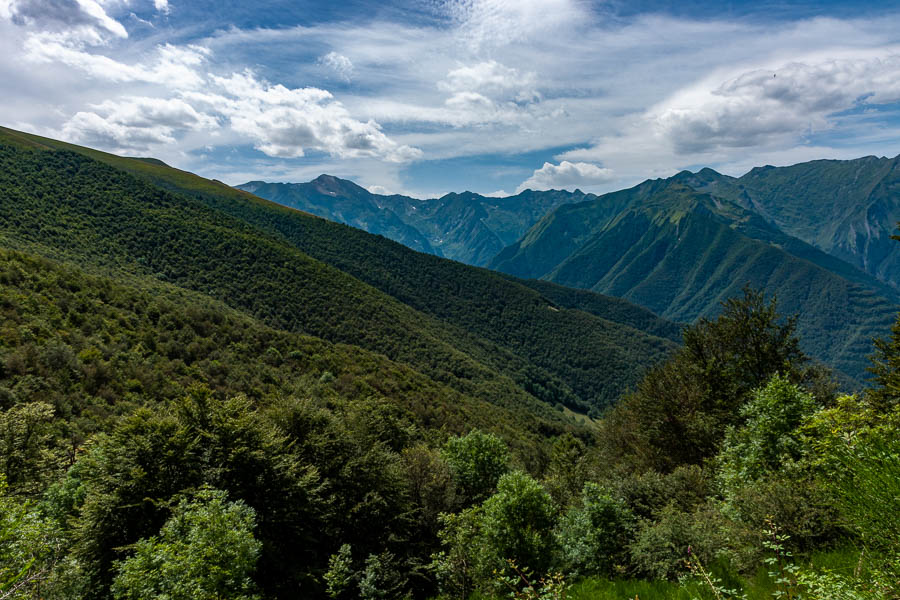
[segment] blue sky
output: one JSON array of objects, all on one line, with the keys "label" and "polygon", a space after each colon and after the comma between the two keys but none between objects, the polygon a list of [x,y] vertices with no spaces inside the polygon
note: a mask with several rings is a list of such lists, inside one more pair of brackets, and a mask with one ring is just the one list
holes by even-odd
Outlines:
[{"label": "blue sky", "polygon": [[507,194],[523,189],[567,188],[603,192],[705,165],[736,176],[757,165],[900,153],[900,10],[896,2],[729,2],[633,0],[479,0],[191,2],[175,0],[0,0],[0,75],[7,89],[0,96],[0,124],[124,154],[158,157],[173,165],[234,184],[249,180],[306,181],[324,172],[354,180],[374,191],[431,197],[454,191]]}]

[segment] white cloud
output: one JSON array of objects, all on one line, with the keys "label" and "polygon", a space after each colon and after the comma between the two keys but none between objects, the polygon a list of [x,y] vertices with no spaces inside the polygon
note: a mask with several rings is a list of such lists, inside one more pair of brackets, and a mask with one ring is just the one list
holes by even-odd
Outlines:
[{"label": "white cloud", "polygon": [[101,54],[96,54],[79,47],[62,35],[48,32],[31,35],[25,42],[26,59],[40,63],[60,63],[78,69],[95,78],[112,82],[138,82],[158,84],[182,89],[199,87],[205,80],[198,68],[206,59],[209,53],[205,48],[195,45],[182,47],[165,44],[157,47],[155,59],[148,62],[126,63]]},{"label": "white cloud", "polygon": [[657,131],[672,143],[676,152],[689,153],[702,152],[719,146],[741,148],[789,143],[806,134],[827,129],[831,126],[830,115],[863,104],[891,103],[900,100],[900,54],[862,58],[831,59],[812,63],[791,62],[775,70],[757,69],[743,73],[710,89],[696,88],[684,90],[647,116]]},{"label": "white cloud", "polygon": [[422,152],[418,149],[396,143],[383,133],[379,124],[372,120],[365,122],[354,119],[343,105],[334,99],[328,91],[312,87],[291,89],[279,84],[273,85],[257,79],[251,71],[226,77],[211,76],[211,80],[222,93],[187,93],[183,96],[192,102],[206,105],[213,111],[226,117],[234,131],[255,140],[257,149],[272,157],[289,158],[303,157],[308,150],[317,150],[341,158],[360,157],[377,158],[391,162],[407,162],[421,158]]},{"label": "white cloud", "polygon": [[614,179],[614,174],[612,170],[591,163],[563,161],[556,166],[546,161],[540,169],[535,170],[531,177],[518,186],[517,193],[527,189],[537,190],[564,189],[572,190],[581,187],[588,187],[608,183]]},{"label": "white cloud", "polygon": [[486,47],[498,47],[540,35],[547,35],[558,29],[586,23],[591,20],[590,13],[581,2],[574,0],[447,0],[441,4],[441,9],[456,23],[461,37],[467,41],[473,50],[479,50]]},{"label": "white cloud", "polygon": [[514,68],[507,67],[493,60],[469,65],[460,67],[450,71],[445,80],[438,83],[439,89],[452,92],[469,91],[478,91],[484,93],[506,92],[510,90],[517,90],[534,85],[537,76],[533,72],[522,73]]},{"label": "white cloud", "polygon": [[215,117],[198,112],[183,100],[142,97],[129,97],[116,100],[109,100],[91,107],[92,111],[80,111],[65,123],[63,130],[65,137],[73,141],[120,151],[142,150],[152,145],[176,143],[175,132],[187,130],[213,129],[216,125]]},{"label": "white cloud", "polygon": [[170,6],[168,0],[154,0],[154,6],[157,12],[164,14],[170,14]]},{"label": "white cloud", "polygon": [[117,38],[128,38],[128,33],[124,26],[108,15],[102,4],[94,0],[8,0],[0,4],[0,18],[9,19],[18,24],[44,31],[53,31],[65,34],[68,38],[90,41],[99,41],[109,34]]},{"label": "white cloud", "polygon": [[370,193],[378,195],[390,195],[393,193],[383,186],[379,185],[370,185],[367,189]]},{"label": "white cloud", "polygon": [[332,71],[342,80],[346,82],[351,81],[353,73],[353,64],[351,60],[345,56],[332,51],[318,59],[318,63],[326,67]]}]

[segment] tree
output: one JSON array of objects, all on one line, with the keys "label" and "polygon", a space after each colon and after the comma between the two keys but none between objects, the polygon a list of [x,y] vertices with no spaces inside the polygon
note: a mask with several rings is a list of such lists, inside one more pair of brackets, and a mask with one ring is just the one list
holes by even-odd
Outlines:
[{"label": "tree", "polygon": [[49,478],[61,470],[63,461],[54,440],[51,429],[54,413],[53,407],[48,404],[40,402],[18,404],[5,411],[0,411],[0,472],[4,477],[10,489],[20,494],[34,495],[45,486]]},{"label": "tree", "polygon": [[482,548],[495,569],[502,572],[507,566],[507,559],[512,559],[520,566],[540,575],[547,573],[554,557],[555,543],[552,531],[556,521],[556,510],[549,494],[535,479],[520,471],[513,471],[502,476],[497,485],[497,492],[485,501],[482,508],[481,531]]},{"label": "tree", "polygon": [[554,443],[551,452],[550,462],[545,473],[544,485],[558,506],[565,507],[575,498],[579,495],[587,478],[587,470],[585,458],[586,450],[584,443],[569,432],[558,438]]},{"label": "tree", "polygon": [[567,571],[583,576],[592,575],[613,575],[616,566],[623,564],[634,518],[630,510],[620,501],[613,499],[606,489],[595,483],[589,482],[584,485],[581,497],[581,505],[570,508],[564,516],[558,528],[557,537],[561,551],[563,565]]},{"label": "tree", "polygon": [[486,434],[476,429],[464,436],[451,438],[444,446],[442,456],[449,465],[460,496],[465,506],[470,506],[486,499],[493,491],[499,479],[508,470],[509,454],[506,444],[494,434]]},{"label": "tree", "polygon": [[753,392],[749,401],[741,408],[741,415],[745,420],[743,427],[730,429],[726,436],[719,458],[719,478],[726,491],[760,478],[766,473],[777,471],[784,461],[800,459],[804,450],[799,428],[805,420],[815,413],[817,406],[813,395],[780,375],[775,375],[765,386]]},{"label": "tree", "polygon": [[8,494],[8,487],[3,476],[0,474],[0,600],[33,598],[42,585],[50,576],[53,567],[59,557],[62,544],[61,535],[53,521],[44,517],[27,501],[23,501]]},{"label": "tree", "polygon": [[609,443],[607,449],[611,454],[625,454],[640,469],[652,468],[666,473],[682,464],[699,464],[716,454],[727,428],[743,421],[740,410],[752,390],[763,385],[778,372],[794,383],[809,381],[816,371],[805,367],[808,359],[800,349],[795,332],[795,318],[780,319],[775,298],[767,302],[761,292],[745,287],[743,297],[730,299],[724,303],[722,313],[714,320],[702,319],[682,331],[685,345],[663,364],[649,371],[636,390],[611,412],[604,425]]},{"label": "tree", "polygon": [[157,536],[142,540],[135,544],[135,554],[117,565],[118,573],[112,585],[113,597],[122,600],[141,600],[164,597],[173,600],[248,600],[254,597],[255,585],[251,577],[262,545],[254,539],[255,512],[241,501],[229,502],[224,492],[205,487],[192,499],[183,499]]}]

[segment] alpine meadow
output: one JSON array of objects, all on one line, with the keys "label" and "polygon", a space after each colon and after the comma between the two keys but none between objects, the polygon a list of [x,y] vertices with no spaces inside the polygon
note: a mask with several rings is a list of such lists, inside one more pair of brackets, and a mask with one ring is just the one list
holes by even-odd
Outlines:
[{"label": "alpine meadow", "polygon": [[900,600],[900,11],[893,1],[668,2],[661,0],[370,0],[224,3],[195,0],[0,0],[0,452],[0,600]]}]

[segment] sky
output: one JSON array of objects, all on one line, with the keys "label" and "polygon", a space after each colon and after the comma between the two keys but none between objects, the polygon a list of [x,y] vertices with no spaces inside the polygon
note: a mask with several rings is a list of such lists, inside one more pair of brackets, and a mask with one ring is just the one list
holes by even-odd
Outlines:
[{"label": "sky", "polygon": [[611,0],[399,0],[364,1],[0,0],[0,124],[124,155],[157,157],[173,166],[234,185],[252,180],[303,182],[325,173],[350,179],[377,193],[400,193],[422,198],[467,190],[489,195],[509,195],[528,188],[606,192],[687,169],[711,168],[737,177],[755,166],[791,164],[821,158],[900,155],[900,1],[820,2]]}]

